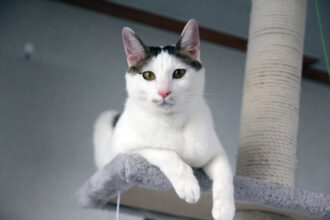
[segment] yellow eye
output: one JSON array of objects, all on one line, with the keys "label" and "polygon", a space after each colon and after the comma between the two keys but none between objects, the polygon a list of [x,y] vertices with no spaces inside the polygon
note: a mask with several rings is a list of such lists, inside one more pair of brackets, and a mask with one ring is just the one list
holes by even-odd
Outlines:
[{"label": "yellow eye", "polygon": [[150,81],[155,79],[156,78],[154,73],[150,71],[147,71],[142,73],[144,79]]},{"label": "yellow eye", "polygon": [[184,69],[176,69],[173,73],[173,78],[177,79],[182,78],[185,74],[186,70]]}]

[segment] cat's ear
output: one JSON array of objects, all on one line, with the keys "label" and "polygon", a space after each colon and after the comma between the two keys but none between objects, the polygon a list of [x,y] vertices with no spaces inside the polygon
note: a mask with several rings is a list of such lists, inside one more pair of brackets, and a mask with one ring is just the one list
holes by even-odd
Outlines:
[{"label": "cat's ear", "polygon": [[188,53],[189,56],[196,60],[200,60],[200,47],[199,30],[197,22],[193,19],[190,19],[185,26],[177,43],[176,46],[177,47],[184,51]]},{"label": "cat's ear", "polygon": [[146,56],[146,52],[147,48],[137,35],[135,33],[131,28],[125,27],[122,31],[122,36],[126,54],[127,58],[127,61],[130,67],[135,65],[142,59]]}]

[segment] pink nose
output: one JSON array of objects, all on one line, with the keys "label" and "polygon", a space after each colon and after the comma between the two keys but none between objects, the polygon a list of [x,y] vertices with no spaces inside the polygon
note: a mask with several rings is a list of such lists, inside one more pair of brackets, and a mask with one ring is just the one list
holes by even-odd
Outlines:
[{"label": "pink nose", "polygon": [[160,90],[159,89],[158,94],[162,96],[164,100],[171,92],[168,90]]}]

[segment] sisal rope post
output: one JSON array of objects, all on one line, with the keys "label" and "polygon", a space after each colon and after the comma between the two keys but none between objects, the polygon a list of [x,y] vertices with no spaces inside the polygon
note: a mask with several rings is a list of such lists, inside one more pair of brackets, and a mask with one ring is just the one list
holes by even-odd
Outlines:
[{"label": "sisal rope post", "polygon": [[[247,56],[241,117],[239,147],[237,162],[237,174],[284,186],[294,187],[296,156],[296,143],[298,126],[300,90],[306,11],[306,0],[252,0],[252,10],[250,20],[248,49]],[[238,212],[235,219],[267,219],[258,214]],[[277,219],[278,215],[273,217],[269,214],[269,219]]]}]

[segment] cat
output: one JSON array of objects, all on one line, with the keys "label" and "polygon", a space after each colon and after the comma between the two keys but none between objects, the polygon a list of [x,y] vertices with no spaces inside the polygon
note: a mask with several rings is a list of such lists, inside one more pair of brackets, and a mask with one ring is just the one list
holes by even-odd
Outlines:
[{"label": "cat", "polygon": [[129,67],[126,75],[126,87],[128,95],[123,113],[119,116],[114,110],[102,113],[96,122],[94,134],[95,156],[96,166],[100,168],[110,161],[119,153],[132,153],[139,154],[152,164],[158,166],[171,182],[175,191],[179,197],[189,203],[196,203],[200,197],[200,187],[191,167],[201,167],[213,181],[212,189],[213,199],[212,217],[217,220],[232,220],[235,212],[233,189],[233,175],[225,152],[215,132],[211,112],[203,97],[205,76],[205,70],[200,59],[200,49],[199,30],[197,22],[192,19],[186,24],[179,39],[175,45],[162,47],[147,47],[131,28],[124,27],[122,31],[123,41]]}]

